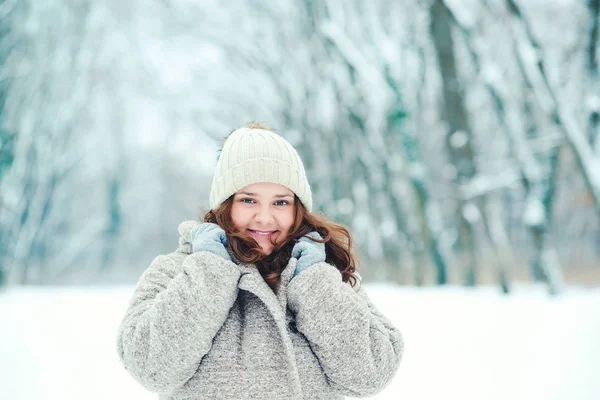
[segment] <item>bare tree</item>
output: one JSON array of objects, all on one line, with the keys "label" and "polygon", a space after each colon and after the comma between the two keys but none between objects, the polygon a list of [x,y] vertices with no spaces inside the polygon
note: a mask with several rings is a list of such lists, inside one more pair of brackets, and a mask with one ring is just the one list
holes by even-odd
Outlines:
[{"label": "bare tree", "polygon": [[600,0],[588,0],[588,6],[590,13],[590,21],[589,36],[587,46],[587,65],[589,90],[587,100],[587,106],[589,115],[588,120],[588,137],[591,144],[595,149],[596,156],[600,158],[600,98],[598,94],[600,91],[600,76],[598,72],[598,48],[600,45]]},{"label": "bare tree", "polygon": [[[549,219],[551,213],[552,183],[556,178],[557,162],[550,163],[550,168],[544,168],[538,160],[525,136],[525,123],[522,121],[518,98],[508,89],[508,83],[502,78],[503,73],[499,71],[487,51],[488,46],[476,46],[478,42],[468,22],[458,20],[452,9],[448,7],[453,23],[462,34],[481,82],[486,88],[491,98],[503,131],[510,145],[511,152],[519,167],[522,182],[526,191],[526,206],[523,223],[530,228],[535,248],[535,255],[532,265],[533,276],[548,283],[551,293],[559,293],[562,286],[560,265],[556,256],[556,250],[549,245],[547,240]],[[499,214],[500,207],[491,205],[487,207],[488,215],[486,226],[488,234],[494,245],[500,266],[498,264],[499,280],[506,289],[508,283],[505,265],[511,262],[510,251],[507,234],[503,227],[503,223]],[[558,148],[554,148],[552,160],[556,161]]]},{"label": "bare tree", "polygon": [[546,68],[541,47],[534,36],[529,21],[522,12],[518,4],[513,0],[506,0],[506,4],[512,16],[511,28],[515,41],[515,46],[518,59],[522,65],[525,72],[524,74],[528,82],[532,87],[539,105],[562,131],[576,157],[588,188],[594,199],[597,214],[600,215],[600,168],[600,160],[595,156],[591,146],[573,113],[566,102],[561,102],[549,80],[545,72]]},{"label": "bare tree", "polygon": [[[190,66],[190,60],[172,63],[169,71],[158,65],[169,50],[173,58],[186,56],[196,43],[178,34],[173,42],[154,41],[152,34],[171,35],[159,19],[155,20],[153,29],[139,30],[133,17],[135,13],[174,12],[170,4],[147,1],[142,9],[133,3],[66,3],[8,2],[0,6],[3,33],[0,48],[3,62],[0,68],[2,87],[3,106],[1,115],[2,149],[10,149],[11,167],[3,169],[0,184],[1,265],[10,270],[10,281],[25,283],[87,281],[109,272],[119,274],[123,265],[143,268],[148,247],[172,248],[177,223],[184,213],[193,218],[200,197],[194,192],[194,204],[185,196],[177,197],[166,188],[176,184],[193,186],[206,171],[194,170],[189,160],[195,158],[194,151],[206,147],[204,129],[218,132],[208,117],[202,127],[193,127],[191,122],[220,108],[218,101],[201,104],[202,93],[190,91],[185,82],[178,81]],[[189,78],[195,83],[210,81],[203,72],[208,63],[204,57]],[[156,162],[155,150],[161,150],[161,162]],[[215,48],[205,45],[207,53]],[[183,148],[190,152],[181,156]],[[171,224],[171,230],[162,229]]]},{"label": "bare tree", "polygon": [[[430,7],[431,23],[430,21],[431,36],[437,56],[442,83],[442,99],[443,103],[441,119],[447,124],[446,135],[446,144],[452,164],[456,167],[456,182],[458,186],[468,185],[478,172],[474,159],[474,152],[472,134],[468,113],[464,104],[464,97],[458,76],[456,58],[454,52],[455,46],[452,34],[450,13],[442,0],[435,0]],[[465,279],[466,285],[474,285],[477,279],[478,257],[476,252],[477,246],[473,225],[477,220],[476,215],[481,215],[476,209],[480,208],[473,201],[461,200],[458,207],[458,223],[460,235],[460,250],[467,265]]]},{"label": "bare tree", "polygon": [[[593,209],[579,209],[576,218],[568,218],[579,200],[569,196],[568,189],[583,185],[582,170],[590,193],[595,193],[598,156],[597,121],[593,85],[597,80],[597,1],[578,8],[577,18],[590,16],[590,31],[577,30],[577,38],[586,37],[586,45],[553,42],[544,34],[537,43],[531,24],[545,28],[542,14],[523,12],[515,1],[472,3],[470,7],[455,1],[401,2],[311,1],[276,4],[264,1],[241,2],[234,7],[222,7],[215,3],[134,1],[126,2],[39,5],[35,2],[4,2],[0,8],[0,106],[0,224],[1,266],[12,267],[11,279],[23,282],[59,282],[92,279],[90,273],[130,278],[136,276],[153,254],[173,248],[177,221],[198,216],[197,205],[205,205],[220,138],[250,119],[270,122],[299,149],[308,168],[317,208],[353,229],[369,277],[406,282],[409,276],[418,284],[453,282],[457,277],[470,284],[485,278],[485,266],[494,265],[494,277],[507,293],[514,266],[530,253],[533,278],[547,282],[553,294],[561,289],[559,258],[568,265],[566,237],[585,243],[594,227]],[[554,68],[555,54],[576,56],[577,63],[569,63],[569,77]],[[567,101],[571,95],[586,97],[587,110],[573,110]],[[558,152],[566,142],[578,159],[580,169],[570,160],[571,152]]]}]

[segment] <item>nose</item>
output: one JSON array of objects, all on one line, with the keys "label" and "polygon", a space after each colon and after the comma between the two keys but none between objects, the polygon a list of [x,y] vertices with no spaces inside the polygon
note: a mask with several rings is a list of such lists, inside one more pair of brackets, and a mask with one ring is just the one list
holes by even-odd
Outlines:
[{"label": "nose", "polygon": [[267,207],[262,207],[256,212],[255,217],[255,221],[261,225],[265,225],[266,226],[271,225],[274,221],[274,219],[270,209]]}]

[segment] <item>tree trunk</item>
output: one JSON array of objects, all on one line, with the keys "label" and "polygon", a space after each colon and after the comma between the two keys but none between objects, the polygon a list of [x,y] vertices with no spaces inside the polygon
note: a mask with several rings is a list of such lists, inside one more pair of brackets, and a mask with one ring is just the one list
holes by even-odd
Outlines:
[{"label": "tree trunk", "polygon": [[[476,168],[473,160],[472,133],[457,73],[457,67],[455,58],[450,15],[442,0],[435,0],[430,9],[430,29],[439,64],[443,88],[442,120],[447,123],[446,144],[451,160],[457,171],[456,182],[459,187],[466,184],[476,175]],[[460,252],[466,263],[465,281],[466,285],[474,285],[477,280],[477,259],[475,245],[475,238],[472,223],[468,218],[469,204],[461,199],[459,206],[458,219]]]}]

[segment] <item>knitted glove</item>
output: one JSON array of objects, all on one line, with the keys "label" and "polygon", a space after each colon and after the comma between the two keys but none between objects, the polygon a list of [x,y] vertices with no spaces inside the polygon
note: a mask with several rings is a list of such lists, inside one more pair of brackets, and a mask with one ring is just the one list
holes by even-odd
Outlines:
[{"label": "knitted glove", "polygon": [[[293,276],[295,276],[312,265],[320,262],[324,262],[326,258],[325,245],[324,243],[315,242],[303,236],[294,246],[292,252],[292,257],[297,258],[298,262]],[[312,232],[307,235],[320,241],[323,238],[316,232]]]},{"label": "knitted glove", "polygon": [[213,223],[203,223],[197,227],[191,232],[193,252],[207,251],[231,261],[231,258],[227,250],[228,242],[225,231],[218,225]]}]

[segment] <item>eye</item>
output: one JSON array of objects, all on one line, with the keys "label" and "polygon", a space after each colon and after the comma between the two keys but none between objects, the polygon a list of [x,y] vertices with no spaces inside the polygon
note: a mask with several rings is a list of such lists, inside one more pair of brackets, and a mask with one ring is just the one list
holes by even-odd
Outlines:
[{"label": "eye", "polygon": [[277,206],[285,206],[289,204],[290,203],[286,200],[278,200],[280,201],[276,201],[275,204]]},{"label": "eye", "polygon": [[248,204],[254,204],[255,202],[255,200],[250,198],[242,198],[241,197],[240,202]]}]

